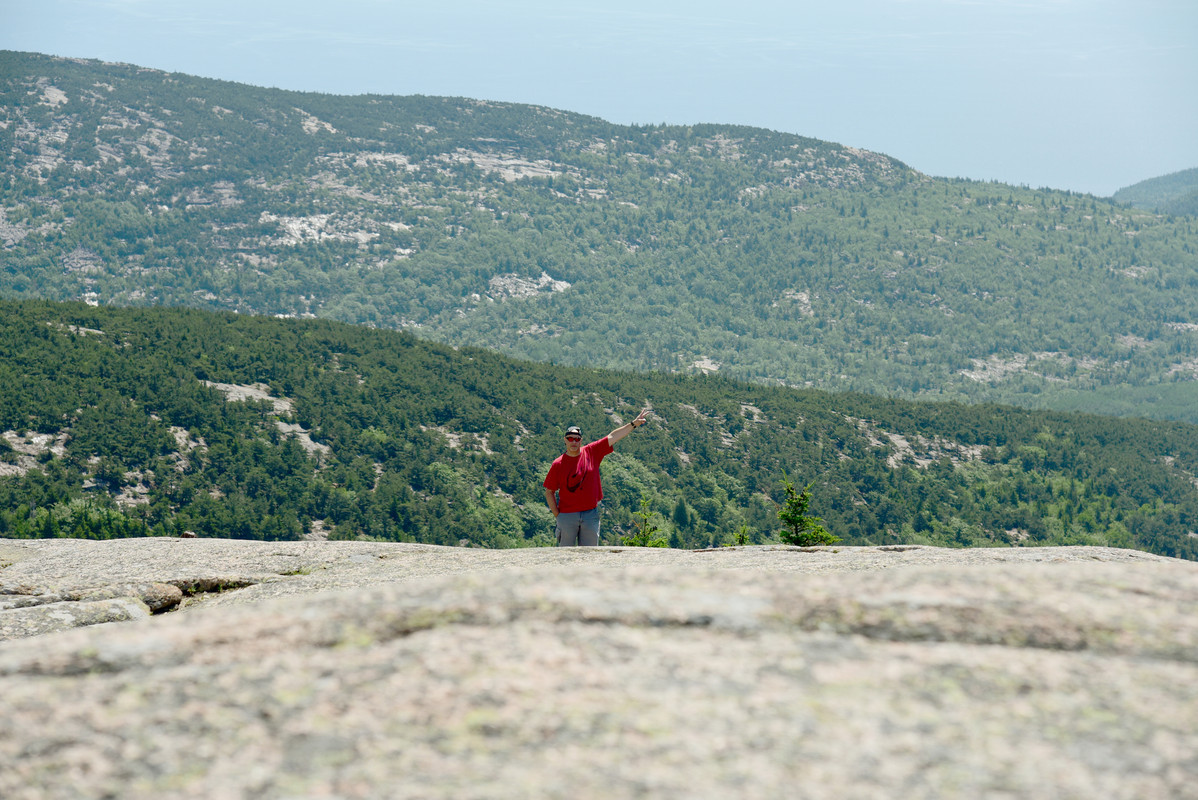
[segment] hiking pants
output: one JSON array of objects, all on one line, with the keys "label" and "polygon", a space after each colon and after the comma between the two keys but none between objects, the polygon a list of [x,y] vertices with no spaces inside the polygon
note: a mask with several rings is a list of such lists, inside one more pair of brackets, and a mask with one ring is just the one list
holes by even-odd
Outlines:
[{"label": "hiking pants", "polygon": [[597,546],[599,542],[600,514],[598,507],[582,512],[560,513],[557,518],[556,529],[557,546],[561,547],[570,546]]}]

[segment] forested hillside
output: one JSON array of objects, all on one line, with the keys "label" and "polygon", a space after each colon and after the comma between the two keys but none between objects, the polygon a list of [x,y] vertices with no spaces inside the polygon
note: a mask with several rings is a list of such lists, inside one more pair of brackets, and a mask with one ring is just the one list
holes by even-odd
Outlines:
[{"label": "forested hillside", "polygon": [[293,539],[309,534],[502,547],[548,544],[552,527],[540,484],[571,422],[597,439],[651,404],[653,421],[621,442],[604,464],[606,543],[632,532],[641,500],[647,500],[674,546],[701,547],[730,543],[740,531],[752,542],[771,541],[781,527],[775,511],[784,476],[813,487],[813,511],[847,544],[934,543],[948,545],[1104,544],[1198,559],[1198,425],[986,406],[921,403],[736,382],[721,377],[622,373],[516,361],[486,350],[454,349],[406,334],[318,320],[290,320],[180,309],[126,309],[32,301],[0,301],[0,537],[115,536],[182,533],[254,539]]},{"label": "forested hillside", "polygon": [[0,54],[0,243],[0,295],[124,305],[162,304],[323,318],[417,331],[422,338],[489,347],[536,361],[682,373],[708,371],[759,382],[913,397],[949,398],[1198,420],[1198,223],[1067,192],[927,177],[886,156],[793,135],[724,125],[627,127],[544,108],[449,98],[317,95],[262,89],[137,68],[8,52]]},{"label": "forested hillside", "polygon": [[1122,189],[1115,193],[1114,198],[1117,202],[1129,204],[1135,207],[1164,213],[1198,215],[1198,167],[1143,181]]}]

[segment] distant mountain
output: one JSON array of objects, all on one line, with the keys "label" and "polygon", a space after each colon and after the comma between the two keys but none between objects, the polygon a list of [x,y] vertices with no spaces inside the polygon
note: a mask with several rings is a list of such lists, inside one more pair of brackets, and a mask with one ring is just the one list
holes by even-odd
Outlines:
[{"label": "distant mountain", "polygon": [[322,95],[263,89],[128,66],[0,52],[0,195],[0,295],[117,304],[162,304],[330,319],[411,330],[423,337],[552,363],[667,372],[711,372],[759,382],[920,398],[989,401],[1198,420],[1198,230],[1192,217],[1168,217],[1086,195],[928,177],[887,156],[794,135],[729,125],[626,126],[546,108],[451,98]]},{"label": "distant mountain", "polygon": [[0,538],[107,538],[151,534],[282,540],[307,536],[501,547],[547,545],[553,528],[540,483],[561,448],[564,425],[574,423],[596,440],[649,404],[652,421],[623,440],[604,462],[604,542],[634,533],[643,499],[674,547],[706,547],[734,543],[739,532],[751,543],[776,541],[782,477],[813,486],[813,512],[847,544],[925,543],[952,546],[1083,544],[1129,547],[1198,560],[1198,425],[949,403],[922,403],[735,382],[716,376],[633,374],[518,361],[484,350],[451,348],[402,333],[318,320],[289,320],[180,309],[131,309],[29,301],[0,301]]},{"label": "distant mountain", "polygon": [[1143,181],[1117,191],[1112,198],[1118,202],[1157,212],[1178,215],[1198,215],[1198,167]]}]

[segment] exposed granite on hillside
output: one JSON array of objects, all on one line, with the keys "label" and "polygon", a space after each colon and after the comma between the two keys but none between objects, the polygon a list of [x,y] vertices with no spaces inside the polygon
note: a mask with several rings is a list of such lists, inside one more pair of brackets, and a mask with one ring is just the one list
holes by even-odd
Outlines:
[{"label": "exposed granite on hillside", "polygon": [[[124,598],[143,607],[145,619],[0,643],[0,796],[11,798],[104,797],[911,797],[1198,797],[1198,565],[1130,551],[1089,548],[950,550],[931,548],[744,548],[702,552],[625,549],[497,551],[359,543],[274,543],[164,540],[0,542],[0,604],[35,598],[60,598],[0,611],[0,617]],[[151,618],[147,598],[175,610]]]}]

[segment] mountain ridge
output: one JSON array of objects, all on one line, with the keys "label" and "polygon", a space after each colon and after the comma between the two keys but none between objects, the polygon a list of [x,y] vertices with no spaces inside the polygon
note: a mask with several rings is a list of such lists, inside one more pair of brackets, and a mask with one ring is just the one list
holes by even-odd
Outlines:
[{"label": "mountain ridge", "polygon": [[1198,401],[1198,321],[1192,317],[1198,273],[1192,218],[1171,219],[1080,194],[926,177],[892,158],[795,135],[733,126],[620,126],[554,109],[448,98],[339,97],[254,88],[145,70],[6,53],[2,139],[10,155],[0,207],[6,274],[0,277],[3,295],[128,304],[154,303],[328,318],[369,325],[412,328],[428,339],[493,348],[523,358],[579,365],[675,372],[718,370],[740,379],[907,397],[1000,402],[1193,420]]},{"label": "mountain ridge", "polygon": [[1118,202],[1161,213],[1181,215],[1198,215],[1198,167],[1140,181],[1117,191],[1112,198]]}]

